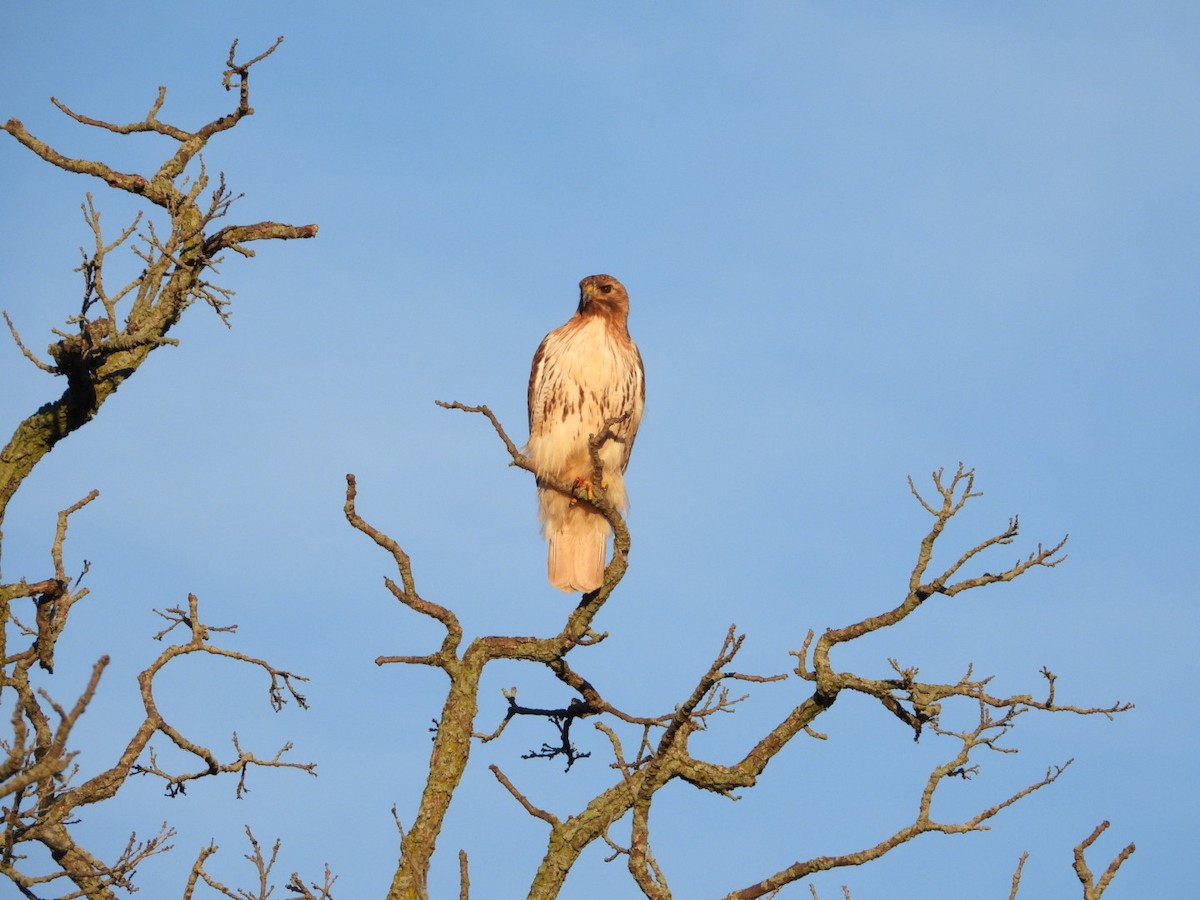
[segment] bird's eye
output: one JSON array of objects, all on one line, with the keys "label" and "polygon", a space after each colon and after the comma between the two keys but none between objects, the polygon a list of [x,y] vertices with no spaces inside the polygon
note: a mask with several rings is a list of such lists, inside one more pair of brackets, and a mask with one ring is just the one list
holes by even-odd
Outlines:
[{"label": "bird's eye", "polygon": [[607,294],[611,293],[612,289],[612,285],[608,284],[600,285],[600,289],[602,293]]}]

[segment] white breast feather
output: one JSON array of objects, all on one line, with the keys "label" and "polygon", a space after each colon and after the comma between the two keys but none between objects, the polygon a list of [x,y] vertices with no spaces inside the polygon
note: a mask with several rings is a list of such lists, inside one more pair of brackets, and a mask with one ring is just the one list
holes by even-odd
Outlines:
[{"label": "white breast feather", "polygon": [[[605,419],[631,412],[630,418],[613,429],[626,440],[635,432],[642,413],[641,392],[636,350],[620,346],[612,340],[605,322],[593,316],[574,328],[558,330],[550,336],[534,377],[535,391],[530,439],[528,449],[539,472],[547,476],[564,480],[589,476],[591,467],[587,449],[588,435],[600,433]],[[626,454],[625,444],[611,440],[600,450],[606,471],[620,473]],[[565,420],[560,406],[550,410],[546,408],[552,396],[562,397],[568,406]]]}]

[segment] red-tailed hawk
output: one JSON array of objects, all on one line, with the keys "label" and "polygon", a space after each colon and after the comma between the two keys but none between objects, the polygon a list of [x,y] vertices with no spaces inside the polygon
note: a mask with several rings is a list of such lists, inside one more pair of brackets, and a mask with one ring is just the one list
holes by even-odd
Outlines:
[{"label": "red-tailed hawk", "polygon": [[589,487],[594,473],[588,446],[589,436],[602,434],[606,420],[626,416],[610,426],[614,436],[598,450],[603,466],[602,488],[609,501],[622,510],[629,505],[623,479],[644,407],[644,375],[642,359],[627,330],[629,303],[624,285],[609,275],[594,275],[581,280],[578,310],[566,324],[546,335],[534,355],[528,391],[530,437],[526,449],[538,476],[539,515],[544,535],[549,542],[548,573],[549,582],[564,592],[589,592],[599,587],[603,580],[606,541],[611,530],[607,520],[590,505],[544,485],[544,481]]}]

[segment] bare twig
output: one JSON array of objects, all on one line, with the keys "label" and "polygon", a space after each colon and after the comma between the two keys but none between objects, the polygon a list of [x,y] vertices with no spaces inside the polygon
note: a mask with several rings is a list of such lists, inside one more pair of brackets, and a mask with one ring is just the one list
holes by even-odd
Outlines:
[{"label": "bare twig", "polygon": [[[247,825],[244,830],[252,851],[243,857],[255,868],[255,885],[253,889],[231,888],[213,877],[205,868],[205,863],[220,849],[212,843],[201,850],[191,869],[185,888],[183,900],[192,900],[196,884],[201,882],[230,900],[270,900],[276,887],[270,882],[271,873],[277,862],[282,841],[275,841],[268,856],[264,855],[262,847]],[[337,879],[325,864],[323,883],[305,883],[297,873],[292,873],[285,885],[286,890],[298,900],[332,900],[331,888]]]},{"label": "bare twig", "polygon": [[459,900],[469,900],[469,890],[470,884],[468,866],[468,858],[465,850],[459,849],[459,860],[460,888],[459,895]]},{"label": "bare twig", "polygon": [[1009,900],[1015,900],[1019,890],[1020,882],[1024,866],[1028,859],[1029,854],[1026,850],[1021,856],[1012,877],[1010,895]]},{"label": "bare twig", "polygon": [[1102,821],[1091,834],[1077,845],[1074,850],[1074,868],[1084,890],[1084,900],[1099,900],[1122,864],[1137,850],[1134,843],[1127,844],[1111,861],[1097,883],[1085,859],[1085,853],[1102,833],[1111,825],[1108,821]]},{"label": "bare twig", "polygon": [[532,804],[525,795],[518,790],[497,766],[493,764],[488,768],[498,780],[531,816],[546,822],[552,826],[556,826],[560,824],[559,820],[556,816]]}]

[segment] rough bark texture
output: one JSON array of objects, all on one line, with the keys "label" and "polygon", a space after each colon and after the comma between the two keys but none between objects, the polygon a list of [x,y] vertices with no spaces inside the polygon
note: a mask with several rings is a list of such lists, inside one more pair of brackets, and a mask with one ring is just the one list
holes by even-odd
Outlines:
[{"label": "rough bark texture", "polygon": [[[581,756],[570,741],[571,724],[591,716],[610,742],[618,779],[574,814],[564,818],[534,805],[499,768],[491,767],[496,778],[526,812],[549,826],[547,846],[526,895],[532,900],[558,898],[583,850],[599,840],[625,860],[632,880],[643,896],[663,900],[672,896],[666,875],[651,851],[651,814],[657,791],[676,780],[725,796],[754,787],[767,766],[800,735],[823,739],[811,726],[848,690],[870,696],[919,739],[923,734],[950,739],[955,751],[931,772],[919,794],[915,820],[860,851],[803,859],[726,894],[726,900],[766,897],[817,872],[867,863],[926,833],[954,834],[982,830],[994,816],[1060,777],[1071,761],[1049,768],[1043,778],[959,821],[944,822],[935,817],[934,797],[945,780],[967,777],[978,769],[972,755],[982,749],[1011,750],[1000,745],[1021,715],[1032,710],[1111,716],[1130,708],[1129,703],[1090,708],[1057,703],[1054,674],[1043,669],[1048,695],[995,696],[987,692],[988,678],[975,679],[970,670],[954,685],[919,682],[917,669],[890,660],[890,677],[867,677],[836,668],[837,647],[894,625],[917,613],[935,596],[948,597],[1060,564],[1066,538],[1049,547],[1040,546],[1008,568],[969,575],[963,571],[989,549],[1013,543],[1019,532],[1018,519],[965,551],[944,571],[931,570],[934,549],[954,516],[974,497],[974,473],[961,466],[948,479],[943,471],[933,473],[934,500],[926,500],[910,480],[911,493],[934,520],[920,543],[905,595],[896,607],[817,636],[811,630],[796,655],[795,677],[810,685],[794,706],[738,760],[720,764],[693,756],[688,739],[720,713],[732,712],[742,698],[730,695],[730,682],[764,683],[785,680],[786,675],[756,676],[730,670],[744,639],[732,625],[710,668],[699,677],[691,694],[667,714],[638,716],[613,707],[566,659],[607,636],[593,632],[590,625],[620,583],[627,565],[631,536],[616,508],[602,495],[586,497],[609,520],[616,536],[613,558],[600,589],[584,595],[557,635],[546,637],[478,637],[459,655],[463,631],[454,612],[417,594],[409,559],[397,542],[364,521],[355,510],[356,482],[348,475],[346,513],[350,523],[392,554],[403,586],[384,580],[396,598],[415,612],[437,619],[447,630],[440,649],[428,655],[379,657],[377,664],[402,663],[438,667],[450,677],[425,787],[409,833],[405,836],[388,900],[414,900],[428,896],[427,879],[446,812],[471,756],[472,740],[496,740],[515,715],[539,715],[551,721],[559,737],[525,756],[565,759],[568,768]],[[475,730],[480,702],[477,694],[484,668],[496,659],[524,660],[544,665],[579,695],[566,709],[537,709],[518,705],[515,690],[504,692],[510,707],[499,727],[487,734]],[[488,417],[517,468],[535,471],[486,406],[472,407],[456,402],[439,405]],[[941,711],[948,703],[964,703],[978,711],[977,725],[957,733],[940,726]],[[629,843],[616,844],[609,831],[629,815]],[[577,483],[552,486],[567,496],[584,499]],[[627,752],[621,735],[630,731],[639,738],[636,751]],[[600,468],[598,449],[611,434],[592,438],[593,461]],[[1097,887],[1102,891],[1131,846]]]},{"label": "rough bark texture", "polygon": [[[0,803],[4,803],[0,839],[0,874],[28,898],[50,890],[63,897],[111,898],[135,888],[132,879],[142,860],[168,850],[173,831],[165,825],[147,841],[133,835],[118,859],[105,861],[78,844],[72,830],[82,808],[112,799],[133,774],[161,778],[169,794],[179,793],[194,779],[236,772],[240,794],[248,772],[260,767],[284,767],[313,773],[313,765],[283,761],[287,746],[268,759],[235,745],[236,758],[224,762],[163,717],[153,699],[154,678],[180,656],[203,654],[260,669],[270,677],[269,700],[277,710],[288,701],[306,705],[294,684],[302,678],[261,660],[213,645],[213,635],[236,627],[213,628],[201,622],[198,600],[159,613],[168,623],[158,640],[179,627],[188,637],[164,649],[138,679],[144,715],[119,757],[76,785],[71,734],[90,703],[109,660],[100,656],[82,693],[68,709],[39,684],[54,672],[55,650],[72,608],[89,593],[62,564],[69,519],[98,497],[96,490],[61,513],[50,555],[54,571],[47,577],[0,583],[0,701],[13,730],[0,743]],[[234,201],[221,175],[213,186],[197,155],[209,141],[253,112],[249,104],[249,69],[277,48],[278,43],[245,64],[235,61],[236,42],[228,53],[225,88],[238,90],[238,105],[232,112],[191,131],[158,121],[166,90],[162,88],[145,119],[124,126],[88,118],[53,100],[60,110],[82,125],[125,135],[151,131],[175,139],[179,148],[149,176],[119,172],[101,162],[67,158],[31,134],[19,120],[10,119],[0,127],[43,160],[68,172],[96,177],[112,187],[140,196],[157,209],[139,232],[142,217],[108,241],[90,193],[82,209],[94,240],[79,269],[84,281],[83,302],[48,348],[49,363],[29,350],[5,312],[11,335],[26,358],[46,373],[66,380],[62,393],[19,422],[0,454],[0,524],[10,500],[37,465],[56,444],[85,425],[157,347],[178,343],[168,335],[188,307],[200,299],[225,319],[232,292],[206,280],[225,249],[252,256],[249,241],[314,237],[317,225],[295,226],[271,222],[213,228]],[[142,261],[141,275],[117,290],[105,283],[105,260],[118,247],[132,252]],[[156,734],[198,762],[195,772],[169,772],[160,768],[148,743]],[[47,871],[25,868],[29,844],[48,850],[56,868]],[[326,898],[333,878],[327,874],[325,888],[302,885],[294,892],[303,897]],[[212,885],[202,866],[213,847],[196,860],[186,896],[200,879]],[[259,854],[251,834],[260,874],[274,863]],[[32,606],[32,616],[18,608],[25,602]]]},{"label": "rough bark texture", "polygon": [[106,244],[90,194],[84,212],[94,237],[94,248],[80,268],[86,282],[82,309],[67,320],[74,332],[60,332],[48,350],[53,364],[41,363],[21,344],[23,351],[46,371],[65,377],[67,386],[59,398],[46,404],[20,423],[0,454],[0,526],[9,501],[35,465],[60,441],[92,419],[106,400],[136,371],[155,348],[176,342],[167,336],[190,304],[202,299],[223,316],[232,292],[206,280],[208,272],[226,249],[253,256],[245,244],[259,240],[314,237],[317,225],[296,226],[272,222],[226,226],[208,234],[211,225],[226,214],[235,198],[226,188],[223,175],[208,195],[210,180],[201,163],[197,174],[189,180],[181,177],[211,138],[234,127],[250,113],[248,69],[275,49],[270,50],[247,63],[236,63],[231,49],[225,79],[227,89],[237,85],[240,101],[235,111],[190,131],[157,120],[166,95],[163,87],[145,119],[122,126],[86,117],[53,100],[64,113],[82,124],[121,134],[153,132],[176,139],[179,148],[150,176],[119,172],[100,161],[67,158],[31,134],[18,119],[10,119],[0,127],[42,159],[66,171],[96,177],[113,187],[142,197],[166,213],[169,222],[161,234],[151,222],[132,248],[145,264],[145,271],[132,283],[112,292],[103,281],[105,257],[132,238],[139,221]]}]

